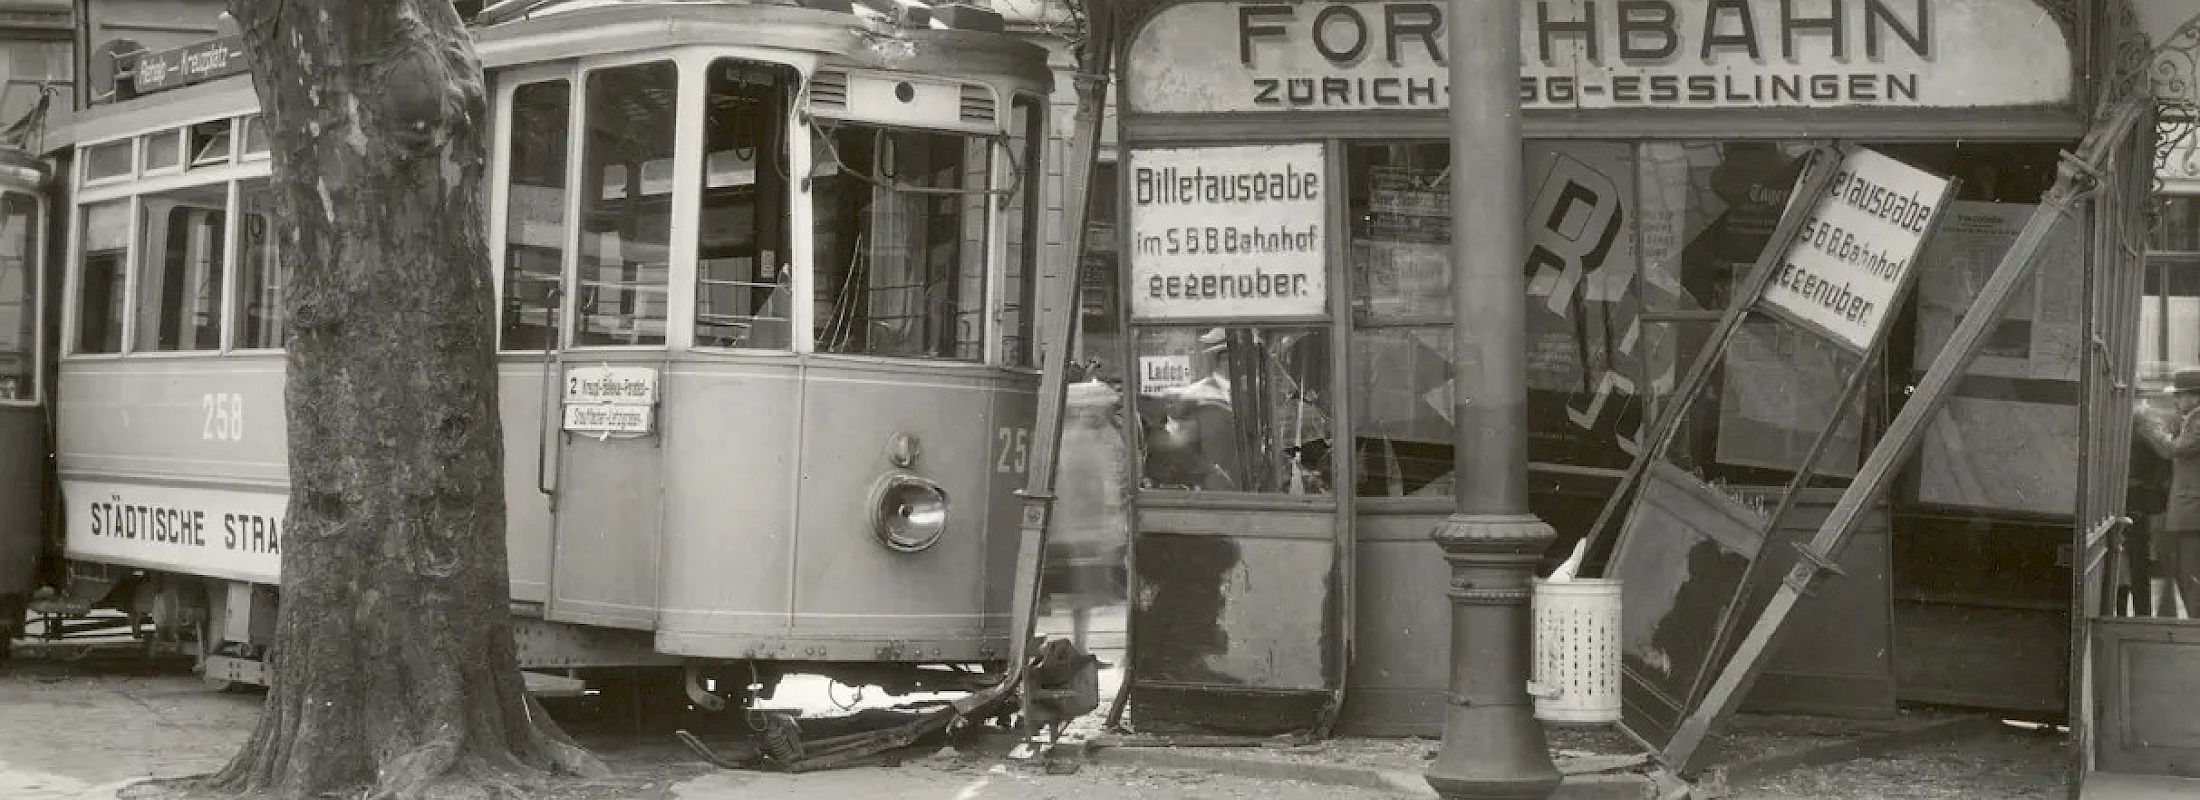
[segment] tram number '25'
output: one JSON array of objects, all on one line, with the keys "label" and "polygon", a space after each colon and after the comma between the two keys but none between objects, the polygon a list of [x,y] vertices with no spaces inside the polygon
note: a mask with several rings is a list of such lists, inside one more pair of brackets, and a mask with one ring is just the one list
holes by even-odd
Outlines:
[{"label": "tram number '25'", "polygon": [[238,441],[243,438],[244,425],[241,394],[223,393],[208,393],[202,395],[202,406],[205,415],[202,430],[202,439],[218,441]]},{"label": "tram number '25'", "polygon": [[1002,427],[997,429],[998,454],[996,471],[1003,474],[1024,472],[1028,464],[1031,429],[1022,427]]}]

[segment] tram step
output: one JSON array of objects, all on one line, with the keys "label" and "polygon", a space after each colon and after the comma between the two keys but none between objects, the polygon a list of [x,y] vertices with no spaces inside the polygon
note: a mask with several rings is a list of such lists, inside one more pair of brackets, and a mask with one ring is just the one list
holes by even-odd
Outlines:
[{"label": "tram step", "polygon": [[583,695],[586,685],[583,680],[561,676],[523,670],[522,674],[528,693],[537,697],[578,697]]}]

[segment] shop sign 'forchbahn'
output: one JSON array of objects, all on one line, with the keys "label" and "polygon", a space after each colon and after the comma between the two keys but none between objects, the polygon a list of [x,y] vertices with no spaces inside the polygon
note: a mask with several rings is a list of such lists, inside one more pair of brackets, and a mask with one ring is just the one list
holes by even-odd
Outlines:
[{"label": "shop sign 'forchbahn'", "polygon": [[[1646,0],[1625,3],[1582,0],[1521,0],[1522,104],[1528,109],[1961,108],[2059,105],[2071,100],[2075,78],[2065,31],[2028,0],[1851,0],[1847,3],[1770,0]],[[1169,6],[1142,27],[1126,59],[1125,104],[1135,112],[1184,113],[1441,109],[1449,106],[1443,2],[1242,3],[1198,2]],[[1998,57],[1999,53],[2025,53],[2023,60]]]}]

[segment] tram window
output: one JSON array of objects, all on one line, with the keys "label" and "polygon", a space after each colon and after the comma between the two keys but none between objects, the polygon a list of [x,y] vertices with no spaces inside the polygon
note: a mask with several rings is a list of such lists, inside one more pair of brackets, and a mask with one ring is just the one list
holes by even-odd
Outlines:
[{"label": "tram window", "polygon": [[819,122],[814,141],[816,348],[823,352],[977,361],[983,358],[986,190],[990,164],[987,140],[979,136],[885,128],[861,124]]},{"label": "tram window", "polygon": [[587,126],[584,146],[581,230],[574,327],[574,345],[664,345],[669,271],[669,243],[678,69],[668,61],[596,70],[587,77]]},{"label": "tram window", "polygon": [[84,148],[85,178],[87,183],[129,176],[132,171],[133,141],[127,139]]},{"label": "tram window", "polygon": [[695,341],[698,346],[782,349],[791,347],[792,282],[788,257],[788,168],[785,129],[789,104],[788,89],[800,78],[788,67],[722,58],[711,65],[703,132],[705,159],[698,234]]},{"label": "tram window", "polygon": [[1041,148],[1045,146],[1044,131],[1045,108],[1040,98],[1020,94],[1013,102],[1010,132],[1010,197],[1002,217],[1007,227],[1009,258],[1004,266],[1001,329],[1004,359],[1009,366],[1035,366],[1039,247],[1045,238],[1039,221],[1046,205],[1042,196],[1033,190],[1041,186]]},{"label": "tram window", "polygon": [[179,168],[182,162],[182,144],[180,131],[172,129],[145,136],[144,142],[144,169],[149,172]]},{"label": "tram window", "polygon": [[10,193],[0,197],[0,401],[37,399],[36,366],[38,355],[36,347],[38,297],[35,270],[37,266],[36,236],[39,219],[36,200],[26,195]]},{"label": "tram window", "polygon": [[233,312],[234,347],[240,349],[275,349],[285,346],[286,320],[281,293],[287,284],[287,268],[282,264],[273,233],[274,201],[270,182],[264,178],[239,182],[239,284]]},{"label": "tram window", "polygon": [[190,126],[190,140],[191,166],[200,167],[227,164],[231,159],[231,120],[224,119]]},{"label": "tram window", "polygon": [[243,118],[244,137],[242,151],[247,158],[267,155],[268,145],[264,118],[258,114]]},{"label": "tram window", "polygon": [[223,240],[226,222],[225,187],[217,184],[142,196],[141,240],[136,287],[135,351],[174,351],[218,349],[220,345],[220,311],[224,265]]},{"label": "tram window", "polygon": [[81,249],[83,254],[78,291],[76,352],[87,354],[118,354],[122,348],[126,293],[125,286],[129,239],[129,203],[125,200],[86,206],[82,209]]},{"label": "tram window", "polygon": [[506,195],[507,221],[502,298],[501,348],[508,350],[542,350],[548,348],[556,336],[556,291],[562,279],[566,230],[567,178],[571,96],[570,83],[561,80],[527,84],[515,88],[510,109],[510,172]]}]

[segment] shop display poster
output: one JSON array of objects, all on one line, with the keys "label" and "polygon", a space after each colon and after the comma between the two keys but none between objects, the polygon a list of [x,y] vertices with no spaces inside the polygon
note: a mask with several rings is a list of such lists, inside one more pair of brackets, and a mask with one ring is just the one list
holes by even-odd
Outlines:
[{"label": "shop display poster", "polygon": [[1309,144],[1136,149],[1128,153],[1129,210],[1126,249],[1130,263],[1132,316],[1145,320],[1238,320],[1318,316],[1326,310],[1327,197],[1324,146]]},{"label": "shop display poster", "polygon": [[1898,295],[1914,269],[1918,251],[1943,202],[1950,182],[1867,149],[1849,148],[1824,191],[1819,194],[1786,249],[1762,298],[1763,306],[1858,352],[1866,351],[1896,311]]}]

